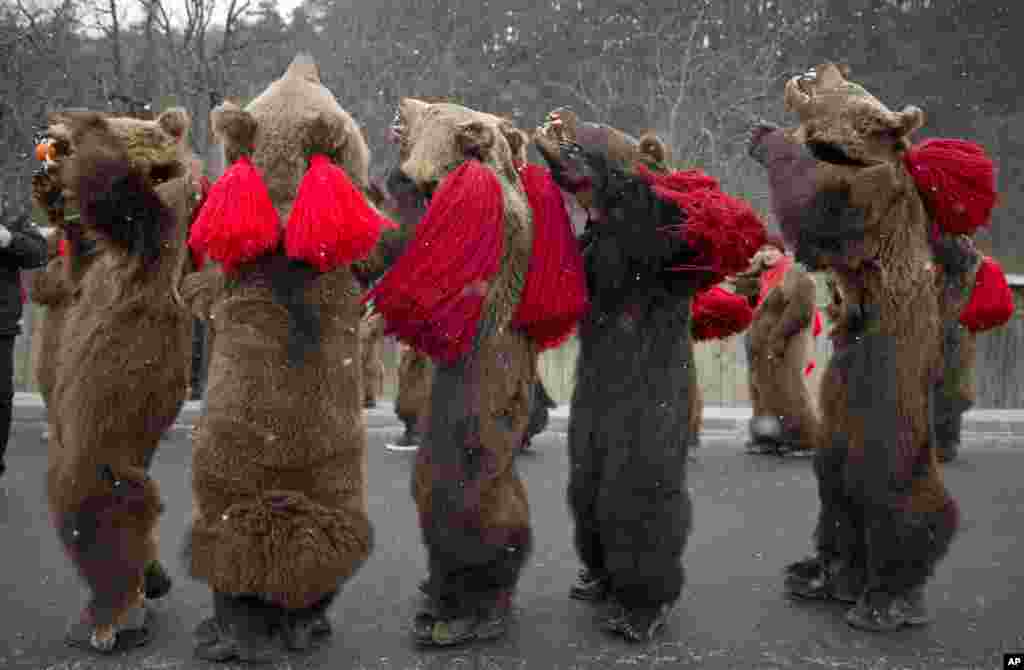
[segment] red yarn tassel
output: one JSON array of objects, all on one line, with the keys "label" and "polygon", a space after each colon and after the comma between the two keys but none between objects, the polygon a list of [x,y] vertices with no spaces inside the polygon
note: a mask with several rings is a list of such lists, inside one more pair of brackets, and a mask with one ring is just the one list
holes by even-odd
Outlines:
[{"label": "red yarn tassel", "polygon": [[766,239],[766,230],[762,221],[747,202],[724,193],[715,179],[698,170],[678,171],[665,175],[657,174],[638,163],[637,172],[651,184],[656,195],[675,204],[686,213],[686,221],[667,232],[683,235],[687,243],[696,253],[696,257],[690,265],[672,268],[679,271],[697,271],[703,273],[702,286],[718,284],[726,276],[747,270],[750,260]]},{"label": "red yarn tassel", "polygon": [[990,216],[996,202],[995,169],[993,161],[988,157],[983,147],[973,142],[951,139],[929,139],[913,147],[904,154],[904,162],[928,207],[934,222],[944,234],[973,234],[979,227],[991,225]]},{"label": "red yarn tassel", "polygon": [[960,323],[972,332],[986,331],[1006,324],[1012,318],[1015,307],[1013,293],[998,262],[990,257],[985,257],[978,270],[973,291],[969,302],[962,312],[959,319]]},{"label": "red yarn tassel", "polygon": [[725,339],[741,332],[750,326],[753,319],[754,312],[746,298],[725,290],[717,286],[696,293],[691,304],[692,332],[694,341],[702,341],[716,339]]},{"label": "red yarn tassel", "polygon": [[285,248],[289,257],[306,261],[324,273],[366,257],[377,243],[383,228],[395,226],[369,206],[363,195],[352,183],[343,169],[333,164],[328,157],[319,154],[312,157],[309,169],[301,181],[285,231]]},{"label": "red yarn tassel", "polygon": [[387,324],[387,334],[393,334],[414,348],[449,364],[454,363],[471,349],[491,280],[498,272],[504,248],[504,200],[500,181],[490,170],[474,159],[464,163],[447,177],[438,188],[404,253],[365,298],[364,302],[373,301],[375,310],[382,314]]},{"label": "red yarn tassel", "polygon": [[67,256],[67,242],[66,238],[62,237],[58,240],[57,250],[59,256]]},{"label": "red yarn tassel", "polygon": [[580,319],[588,308],[588,296],[582,256],[572,230],[572,225],[559,188],[552,178],[549,171],[537,165],[527,164],[520,169],[520,177],[533,214],[533,238],[531,255],[524,290],[512,322],[513,327],[521,328],[536,341],[541,350],[557,347],[570,337]]},{"label": "red yarn tassel", "polygon": [[206,201],[190,231],[189,248],[202,257],[208,257],[223,264],[225,273],[233,273],[240,264],[253,260],[275,248],[279,240],[279,219],[261,176],[248,157],[242,156],[212,185]]},{"label": "red yarn tassel", "polygon": [[814,320],[813,324],[812,333],[813,337],[818,337],[823,330],[823,323],[821,313],[819,310],[815,310]]},{"label": "red yarn tassel", "polygon": [[810,376],[812,372],[816,366],[816,361],[812,360],[808,362],[805,368],[804,373],[805,376]]}]

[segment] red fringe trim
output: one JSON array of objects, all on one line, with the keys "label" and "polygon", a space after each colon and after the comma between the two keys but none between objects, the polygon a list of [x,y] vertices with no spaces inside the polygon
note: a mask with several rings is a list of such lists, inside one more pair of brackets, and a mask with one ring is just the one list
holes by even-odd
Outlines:
[{"label": "red fringe trim", "polygon": [[990,257],[985,257],[977,273],[975,284],[969,303],[962,312],[959,319],[960,323],[972,332],[986,331],[1006,324],[1013,316],[1015,308],[1013,293],[998,262]]},{"label": "red fringe trim", "polygon": [[948,234],[973,234],[979,227],[991,225],[991,214],[996,202],[995,167],[983,148],[976,143],[953,139],[929,139],[913,147],[904,154],[904,162],[928,207],[935,223],[942,232]]},{"label": "red fringe trim", "polygon": [[512,326],[523,329],[538,345],[541,350],[557,347],[570,337],[589,306],[583,260],[558,186],[544,167],[527,164],[520,169],[520,177],[533,214],[533,233],[532,250],[523,294],[512,322]]},{"label": "red fringe trim", "polygon": [[206,201],[190,231],[189,248],[202,257],[208,257],[223,264],[225,273],[233,273],[240,264],[253,260],[275,248],[279,241],[280,233],[278,216],[260,174],[248,157],[242,156],[212,185]]},{"label": "red fringe trim", "polygon": [[703,287],[716,284],[729,275],[741,272],[748,268],[750,260],[766,240],[766,230],[763,223],[750,205],[742,199],[733,197],[721,191],[718,181],[698,170],[676,171],[669,174],[656,174],[638,162],[636,166],[637,173],[649,182],[658,197],[674,203],[686,213],[686,222],[666,229],[671,234],[682,236],[697,255],[690,265],[671,268],[678,271],[700,272]]},{"label": "red fringe trim", "polygon": [[327,156],[319,154],[312,157],[309,169],[301,181],[285,231],[285,246],[288,257],[305,261],[317,268],[321,272],[327,272],[366,257],[377,243],[383,228],[393,226],[367,204],[363,195],[352,183],[343,169],[333,164]]},{"label": "red fringe trim", "polygon": [[365,298],[364,302],[373,301],[375,310],[382,314],[387,324],[387,334],[393,334],[414,348],[449,364],[456,362],[472,348],[490,281],[498,272],[504,248],[504,200],[500,182],[492,172],[476,160],[465,162],[445,179],[437,190],[404,253]]},{"label": "red fringe trim", "polygon": [[725,339],[741,332],[750,326],[754,313],[746,298],[732,293],[714,285],[709,289],[697,292],[691,304],[692,332],[694,341],[704,341],[714,339]]}]

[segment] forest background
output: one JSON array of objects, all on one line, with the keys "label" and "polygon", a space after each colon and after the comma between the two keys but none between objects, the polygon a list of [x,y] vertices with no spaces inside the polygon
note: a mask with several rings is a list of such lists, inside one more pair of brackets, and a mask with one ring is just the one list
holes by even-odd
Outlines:
[{"label": "forest background", "polygon": [[[134,113],[156,113],[172,105],[184,105],[193,117],[192,143],[214,178],[224,166],[209,131],[209,110],[227,98],[245,104],[281,73],[298,50],[310,50],[319,64],[323,80],[364,129],[373,154],[371,173],[384,174],[397,157],[385,134],[401,96],[439,96],[512,118],[521,128],[532,129],[556,106],[569,105],[586,118],[636,133],[653,128],[669,143],[677,167],[701,167],[767,215],[767,186],[762,170],[744,154],[748,126],[760,119],[792,123],[782,107],[782,85],[787,78],[827,59],[849,64],[852,75],[894,110],[911,103],[925,110],[928,122],[916,137],[961,137],[981,142],[997,161],[1000,199],[991,230],[981,233],[978,243],[1011,273],[1024,273],[1024,238],[1018,233],[1024,209],[1024,116],[1017,70],[1024,64],[1024,3],[991,0],[345,0],[291,0],[283,16],[273,0],[0,0],[0,215],[29,208],[30,178],[37,165],[31,151],[50,111],[74,106]],[[1004,363],[1024,347],[1024,333],[998,356]],[[1024,389],[1012,389],[998,403],[1024,401]]]}]

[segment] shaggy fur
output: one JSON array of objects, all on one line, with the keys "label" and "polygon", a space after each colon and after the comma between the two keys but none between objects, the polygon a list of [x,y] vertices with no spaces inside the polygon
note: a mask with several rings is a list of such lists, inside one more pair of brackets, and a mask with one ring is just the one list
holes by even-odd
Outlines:
[{"label": "shaggy fur", "polygon": [[813,346],[812,328],[815,309],[815,284],[807,272],[793,264],[786,272],[782,282],[767,294],[764,300],[757,308],[750,329],[750,385],[751,401],[754,417],[771,416],[778,417],[782,426],[780,441],[797,450],[807,450],[816,447],[819,441],[820,421],[804,374]]},{"label": "shaggy fur", "polygon": [[402,346],[398,372],[398,389],[395,401],[395,413],[405,426],[408,439],[415,441],[422,435],[424,426],[422,422],[428,411],[431,395],[431,388],[434,372],[434,366],[430,357],[407,346]]},{"label": "shaggy fur", "polygon": [[535,133],[535,142],[561,188],[575,192],[582,206],[591,208],[591,223],[582,241],[591,307],[579,328],[580,346],[569,423],[570,478],[567,497],[574,522],[575,547],[590,580],[602,580],[615,603],[624,609],[624,619],[608,619],[608,626],[634,640],[648,639],[681,594],[684,582],[682,556],[691,527],[691,504],[686,484],[687,452],[696,421],[691,415],[698,405],[691,333],[691,299],[705,281],[666,269],[689,262],[693,253],[680,238],[663,234],[664,227],[685,223],[686,215],[671,202],[657,198],[649,182],[629,171],[636,161],[663,170],[658,158],[667,155],[660,142],[642,144],[613,128],[578,122],[573,113],[561,110]]},{"label": "shaggy fur", "polygon": [[[162,434],[170,427],[184,402],[188,384],[185,362],[190,352],[191,323],[177,299],[177,284],[189,261],[185,243],[197,189],[188,174],[182,112],[172,110],[149,124],[84,111],[67,115],[51,135],[66,133],[71,151],[55,168],[60,186],[80,208],[83,231],[96,238],[98,250],[87,269],[69,289],[78,293],[63,316],[63,327],[48,332],[58,353],[48,398],[50,450],[47,487],[50,510],[64,546],[93,595],[86,612],[100,640],[109,640],[123,615],[141,602],[144,565],[156,557],[156,520],[162,508],[157,485],[146,473]],[[73,239],[68,258],[81,255],[82,245]],[[178,129],[173,137],[166,128]]]},{"label": "shaggy fur", "polygon": [[799,113],[802,124],[793,132],[762,125],[752,135],[752,153],[769,171],[774,206],[784,232],[809,264],[832,270],[840,303],[839,324],[832,335],[837,347],[823,378],[820,402],[825,433],[816,460],[821,508],[816,540],[819,566],[843,565],[842,574],[860,600],[847,619],[854,625],[880,631],[908,624],[899,611],[925,583],[947,550],[958,526],[958,509],[942,482],[933,447],[934,388],[942,369],[942,321],[939,291],[932,270],[931,221],[916,186],[900,158],[909,145],[908,134],[920,126],[924,116],[914,108],[893,114],[831,64],[786,84],[787,105]]},{"label": "shaggy fur", "polygon": [[[269,626],[308,619],[326,596],[338,590],[363,564],[372,550],[372,528],[366,512],[364,423],[360,340],[361,286],[348,265],[322,274],[307,265],[287,258],[281,247],[239,267],[236,275],[226,276],[214,265],[188,281],[186,289],[194,313],[207,319],[216,335],[211,341],[206,406],[195,436],[192,478],[195,508],[184,551],[188,573],[216,593],[242,596],[240,613],[270,619]],[[280,220],[286,222],[310,154],[326,154],[359,188],[368,189],[368,150],[358,127],[320,80],[316,65],[301,53],[284,73],[243,110],[226,103],[212,112],[211,123],[231,160],[247,154],[260,171]],[[220,643],[239,646],[232,652],[245,658],[254,641],[236,620],[237,627],[224,631]],[[204,645],[209,659],[217,643]]]},{"label": "shaggy fur", "polygon": [[507,133],[512,131],[502,119],[452,104],[403,99],[394,129],[400,145],[401,175],[393,174],[391,183],[414,185],[421,194],[429,197],[449,173],[469,158],[477,159],[502,182],[504,205],[504,257],[486,295],[482,323],[472,351],[452,365],[435,362],[423,444],[418,452],[412,487],[428,556],[430,606],[419,620],[417,634],[424,642],[447,643],[436,638],[442,622],[482,616],[510,598],[530,552],[532,536],[525,488],[516,471],[514,459],[527,427],[536,347],[524,334],[508,328],[523,287],[531,246],[531,218],[527,200],[519,184]]}]

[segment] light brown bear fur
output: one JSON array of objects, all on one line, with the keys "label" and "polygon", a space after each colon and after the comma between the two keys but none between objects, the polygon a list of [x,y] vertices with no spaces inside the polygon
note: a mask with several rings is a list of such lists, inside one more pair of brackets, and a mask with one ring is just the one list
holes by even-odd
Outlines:
[{"label": "light brown bear fur", "polygon": [[781,439],[793,449],[806,450],[816,447],[820,439],[820,421],[804,373],[813,348],[812,328],[815,309],[815,285],[809,274],[794,263],[786,272],[782,282],[768,293],[756,309],[750,329],[750,387],[752,416],[778,416],[782,427]]},{"label": "light brown bear fur", "polygon": [[[943,483],[932,442],[930,413],[932,392],[941,375],[943,312],[939,283],[933,273],[932,220],[903,159],[911,134],[923,124],[923,112],[913,106],[893,113],[831,63],[786,83],[785,105],[800,116],[800,126],[790,131],[755,130],[754,153],[768,167],[773,187],[773,207],[791,207],[780,216],[782,229],[800,240],[797,252],[814,256],[814,264],[831,271],[835,284],[830,314],[839,320],[831,335],[836,347],[821,381],[822,447],[815,456],[822,509],[816,534],[818,558],[789,567],[789,577],[800,591],[809,585],[807,569],[838,561],[846,565],[837,574],[854,586],[850,595],[861,599],[847,617],[849,624],[870,630],[894,630],[911,623],[903,614],[910,603],[919,603],[922,588],[949,547],[959,525],[959,510]],[[800,157],[793,147],[805,148],[815,157]],[[828,248],[837,235],[842,246]],[[807,192],[806,200],[793,196]]]},{"label": "light brown bear fur", "polygon": [[[195,435],[193,465],[194,516],[186,545],[189,573],[218,593],[249,594],[286,609],[307,609],[356,573],[371,552],[372,542],[365,487],[365,438],[359,337],[361,288],[349,266],[342,266],[309,280],[302,298],[319,312],[318,344],[296,368],[288,365],[289,314],[273,295],[269,282],[289,270],[283,252],[273,252],[240,267],[238,280],[220,280],[216,266],[202,273],[187,286],[194,313],[205,315],[216,330],[210,353],[206,408]],[[227,103],[214,110],[210,119],[230,162],[251,151],[252,162],[260,171],[281,221],[286,222],[311,150],[328,155],[364,192],[368,187],[368,149],[359,128],[320,81],[317,66],[300,53],[283,76],[272,84],[243,110]]]},{"label": "light brown bear fur", "polygon": [[434,364],[430,357],[406,345],[402,345],[398,371],[398,387],[395,402],[395,414],[406,426],[406,432],[411,437],[422,434],[424,428],[422,422],[428,411],[431,396],[430,392],[434,368]]},{"label": "light brown bear fur", "polygon": [[[435,186],[472,155],[501,180],[505,203],[504,252],[498,273],[491,281],[485,301],[483,322],[493,324],[481,333],[478,346],[469,354],[461,371],[435,365],[430,407],[425,420],[425,442],[418,452],[412,489],[432,566],[429,592],[450,604],[440,619],[466,616],[484,606],[482,599],[511,595],[532,541],[526,490],[515,469],[515,457],[527,428],[537,347],[525,334],[508,328],[522,291],[531,252],[532,220],[527,198],[522,189],[513,160],[516,155],[508,138],[516,131],[505,119],[457,105],[402,99],[396,129],[400,143],[401,171],[423,191]],[[479,435],[465,436],[481,447],[482,472],[476,476],[460,471],[447,471],[453,450],[463,450],[451,428],[462,419],[479,419]],[[434,513],[433,495],[439,489],[471,518],[440,518]],[[470,589],[441,574],[456,567],[478,586]],[[493,593],[481,586],[490,570],[502,570],[502,576],[494,575]],[[461,532],[447,540],[448,530],[465,526],[475,540]],[[442,454],[442,463],[435,463],[434,452]],[[449,393],[462,398],[453,405]]]},{"label": "light brown bear fur", "polygon": [[[81,220],[88,233],[97,237],[98,250],[76,287],[75,307],[65,312],[61,329],[50,329],[58,353],[48,398],[50,431],[47,491],[51,514],[79,571],[91,589],[94,603],[103,603],[90,611],[96,641],[110,643],[122,618],[142,601],[143,568],[157,553],[156,525],[162,506],[157,485],[146,473],[163,433],[172,425],[185,399],[188,382],[184,361],[190,354],[191,323],[177,296],[177,284],[189,259],[185,243],[197,189],[187,172],[188,154],[185,138],[189,117],[181,110],[170,110],[149,123],[86,112],[62,114],[50,137],[66,133],[70,156],[59,165],[59,182],[71,201],[79,201],[79,185],[105,160],[142,175],[169,213],[155,264],[144,267],[140,258],[109,238],[100,221]],[[72,539],[94,520],[99,524],[94,541],[77,550]],[[117,494],[99,473],[105,467],[130,495],[119,504]]]}]

